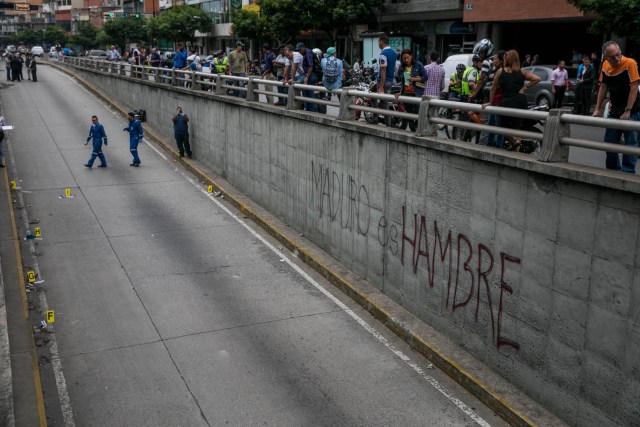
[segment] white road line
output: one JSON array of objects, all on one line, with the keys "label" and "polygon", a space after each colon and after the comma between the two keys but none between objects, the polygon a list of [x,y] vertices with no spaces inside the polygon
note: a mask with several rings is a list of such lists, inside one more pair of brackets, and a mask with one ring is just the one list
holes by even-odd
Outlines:
[{"label": "white road line", "polygon": [[[477,414],[467,405],[459,399],[454,396],[442,385],[434,378],[429,375],[406,355],[394,346],[383,336],[370,325],[323,287],[282,252],[254,230],[244,221],[225,206],[212,194],[182,171],[183,177],[209,198],[217,205],[246,229],[256,238],[275,253],[317,289],[332,301],[371,334],[380,342],[409,366],[431,385],[459,408],[463,412],[481,426],[486,427],[490,427],[490,424]],[[147,143],[154,151],[166,159],[166,158],[154,145]]]}]

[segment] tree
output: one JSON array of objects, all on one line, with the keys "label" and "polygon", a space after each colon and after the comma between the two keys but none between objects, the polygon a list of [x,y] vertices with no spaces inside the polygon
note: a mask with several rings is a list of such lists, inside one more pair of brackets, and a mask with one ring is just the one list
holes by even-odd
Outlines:
[{"label": "tree", "polygon": [[59,44],[63,46],[67,41],[66,31],[61,27],[57,25],[47,25],[43,37],[44,41],[53,45]]},{"label": "tree", "polygon": [[[128,44],[134,42],[139,42],[148,38],[146,20],[129,17],[130,18],[118,19],[114,19],[106,21],[103,28],[104,33],[111,41],[114,44],[122,50],[126,50]],[[107,39],[101,38],[100,41],[103,42]]]},{"label": "tree", "polygon": [[196,31],[205,32],[209,32],[212,27],[212,21],[210,16],[200,8],[184,5],[179,5],[173,7],[156,18],[152,18],[149,23],[149,31],[152,38],[160,38],[176,42],[181,41],[194,41]]},{"label": "tree", "polygon": [[30,28],[26,28],[15,35],[17,45],[18,44],[24,44],[30,46],[41,45],[43,37],[43,32],[38,30],[34,30]]},{"label": "tree", "polygon": [[596,14],[596,18],[591,27],[593,32],[600,33],[608,35],[612,33],[622,37],[627,37],[637,41],[640,40],[640,0],[568,0],[569,3],[577,7],[580,11],[587,12],[591,12]]},{"label": "tree", "polygon": [[267,29],[272,36],[279,41],[286,41],[296,37],[300,31],[310,29],[313,25],[313,21],[310,16],[308,3],[312,3],[315,0],[259,0],[259,4],[262,15],[267,17]]},{"label": "tree", "polygon": [[90,23],[91,22],[85,21],[76,21],[76,33],[72,36],[70,40],[73,45],[80,46],[83,50],[91,48],[96,46],[96,37],[99,30]]},{"label": "tree", "polygon": [[[385,0],[325,0],[320,5],[320,9],[314,12],[318,14],[315,20],[316,24],[316,29],[320,29],[328,32],[334,41],[339,33],[348,29],[351,23],[357,18],[359,22],[365,22],[368,20],[374,20],[380,11],[380,7]],[[313,2],[317,4],[320,2]]]},{"label": "tree", "polygon": [[260,13],[253,12],[251,11],[241,10],[233,14],[232,25],[233,33],[239,38],[245,38],[255,40],[269,37],[269,32],[267,26],[267,20],[265,16]]}]

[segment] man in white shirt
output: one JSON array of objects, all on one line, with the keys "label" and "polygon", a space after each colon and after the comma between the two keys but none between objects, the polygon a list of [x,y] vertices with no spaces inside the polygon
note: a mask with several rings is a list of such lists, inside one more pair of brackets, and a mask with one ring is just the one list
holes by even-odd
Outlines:
[{"label": "man in white shirt", "polygon": [[107,53],[108,60],[113,61],[118,61],[122,58],[121,57],[114,45],[112,45],[110,50]]},{"label": "man in white shirt", "polygon": [[565,66],[565,60],[560,60],[558,64],[558,68],[553,70],[551,78],[552,88],[552,92],[554,95],[554,103],[552,108],[561,108],[563,103],[565,91],[568,90],[569,81],[567,69],[566,71]]}]

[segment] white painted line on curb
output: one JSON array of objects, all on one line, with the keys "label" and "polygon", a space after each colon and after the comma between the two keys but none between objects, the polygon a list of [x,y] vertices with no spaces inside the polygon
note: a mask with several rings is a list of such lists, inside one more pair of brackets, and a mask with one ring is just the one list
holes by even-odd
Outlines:
[{"label": "white painted line on curb", "polygon": [[[182,171],[182,176],[222,209],[277,255],[317,289],[332,301],[391,351],[437,390],[458,407],[463,412],[481,426],[486,427],[490,427],[490,424],[477,414],[467,405],[459,399],[454,396],[434,378],[429,375],[406,355],[394,346],[383,336],[370,325],[322,286],[277,248],[270,243],[263,237],[254,230],[245,222],[220,202],[213,194],[208,192],[207,188],[203,187]],[[166,160],[166,158],[153,144],[147,143],[150,147]]]}]

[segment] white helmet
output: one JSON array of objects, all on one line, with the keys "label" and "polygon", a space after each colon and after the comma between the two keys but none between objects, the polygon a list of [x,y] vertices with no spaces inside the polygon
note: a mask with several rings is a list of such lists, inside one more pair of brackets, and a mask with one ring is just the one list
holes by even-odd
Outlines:
[{"label": "white helmet", "polygon": [[315,48],[311,51],[316,55],[322,55],[322,50],[318,48]]},{"label": "white helmet", "polygon": [[482,39],[474,46],[472,54],[479,55],[483,59],[485,59],[492,55],[494,50],[494,47],[492,43],[489,39]]}]

